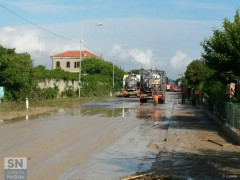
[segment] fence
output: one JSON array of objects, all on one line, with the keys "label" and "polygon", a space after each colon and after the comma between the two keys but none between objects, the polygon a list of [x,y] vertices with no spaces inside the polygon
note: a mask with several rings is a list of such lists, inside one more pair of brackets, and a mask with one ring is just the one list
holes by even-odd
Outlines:
[{"label": "fence", "polygon": [[226,122],[232,126],[238,129],[240,129],[240,104],[234,103],[227,103],[226,101],[225,106],[225,112]]}]

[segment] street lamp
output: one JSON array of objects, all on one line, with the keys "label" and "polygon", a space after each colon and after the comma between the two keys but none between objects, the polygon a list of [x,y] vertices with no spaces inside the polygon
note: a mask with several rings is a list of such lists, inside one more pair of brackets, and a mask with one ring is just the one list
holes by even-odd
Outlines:
[{"label": "street lamp", "polygon": [[84,30],[97,26],[101,26],[104,24],[102,23],[99,23],[89,26],[83,28],[80,33],[80,50],[79,65],[80,63],[79,68],[79,98],[81,95],[81,67],[82,55],[81,57],[82,51],[82,37]]},{"label": "street lamp", "polygon": [[[114,90],[115,83],[114,85],[115,82],[114,81],[114,71],[115,67],[114,69],[115,59],[115,48],[113,48],[113,90]],[[128,47],[128,45],[122,45],[120,46]]]}]

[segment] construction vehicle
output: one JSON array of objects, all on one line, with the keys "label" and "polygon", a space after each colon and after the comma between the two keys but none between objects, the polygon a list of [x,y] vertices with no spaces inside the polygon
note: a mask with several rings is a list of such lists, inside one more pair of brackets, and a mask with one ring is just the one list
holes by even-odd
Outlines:
[{"label": "construction vehicle", "polygon": [[149,70],[145,70],[141,71],[140,91],[140,101],[141,103],[146,102],[150,99],[153,99],[152,92],[155,85],[157,84],[158,89],[159,91],[158,98],[158,102],[161,103],[165,103],[165,95],[166,79],[166,75],[165,71],[163,71],[155,69],[151,69]]},{"label": "construction vehicle", "polygon": [[166,85],[166,90],[169,91],[173,90],[171,89],[171,85],[169,84]]},{"label": "construction vehicle", "polygon": [[131,74],[129,75],[124,75],[123,80],[123,95],[124,97],[128,97],[132,95],[138,97],[140,93],[140,75]]},{"label": "construction vehicle", "polygon": [[167,84],[166,85],[166,90],[169,91],[174,91],[175,85],[176,84],[171,82]]}]

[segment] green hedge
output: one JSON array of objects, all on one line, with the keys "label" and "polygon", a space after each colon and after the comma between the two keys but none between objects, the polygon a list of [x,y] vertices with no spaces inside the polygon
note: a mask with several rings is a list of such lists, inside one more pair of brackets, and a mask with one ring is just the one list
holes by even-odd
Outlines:
[{"label": "green hedge", "polygon": [[[49,70],[42,66],[33,67],[33,62],[29,54],[25,53],[16,53],[14,49],[8,49],[0,46],[0,86],[5,87],[5,95],[4,99],[8,100],[21,101],[27,97],[31,100],[51,99],[57,97],[59,90],[56,88],[46,88],[42,90],[38,88],[38,83],[46,79],[65,80],[72,80],[79,81],[79,74],[75,73],[67,72],[59,68],[53,70]],[[112,84],[113,64],[109,62],[99,59],[94,58],[90,58],[82,61],[82,87],[81,92],[83,96],[88,96],[106,94],[110,91],[117,91],[121,90],[122,86],[122,80],[125,73],[121,68],[115,66],[115,87],[116,88],[112,89]],[[70,88],[67,88],[62,94],[63,96],[74,97],[76,96],[77,92]]]}]

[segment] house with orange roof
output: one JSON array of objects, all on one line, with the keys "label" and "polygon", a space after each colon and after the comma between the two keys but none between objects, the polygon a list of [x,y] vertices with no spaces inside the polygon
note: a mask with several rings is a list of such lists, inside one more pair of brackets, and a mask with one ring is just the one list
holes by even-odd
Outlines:
[{"label": "house with orange roof", "polygon": [[[52,56],[51,55],[52,63],[52,69],[55,69],[59,67],[64,70],[66,71],[73,72],[79,72],[80,58],[80,51],[68,51]],[[101,58],[101,57],[94,54],[88,51],[81,51],[81,55],[82,59],[83,60],[87,58]]]}]

